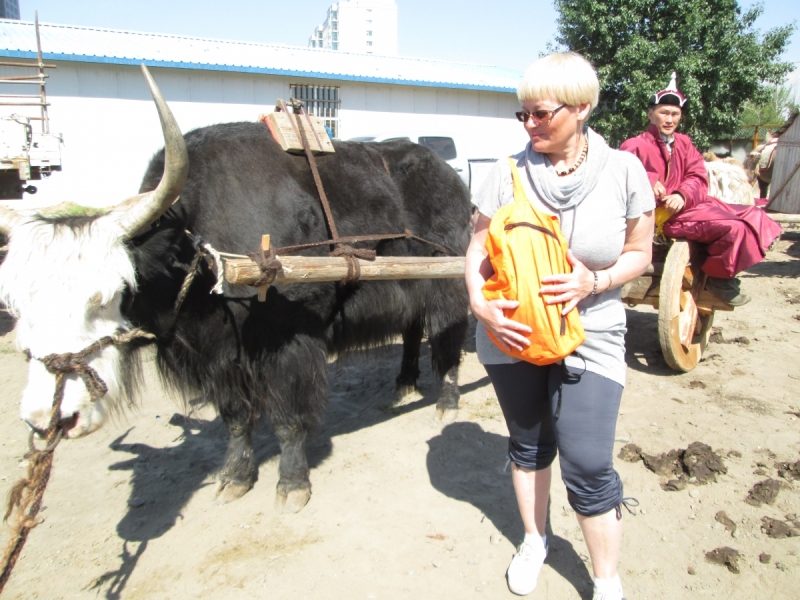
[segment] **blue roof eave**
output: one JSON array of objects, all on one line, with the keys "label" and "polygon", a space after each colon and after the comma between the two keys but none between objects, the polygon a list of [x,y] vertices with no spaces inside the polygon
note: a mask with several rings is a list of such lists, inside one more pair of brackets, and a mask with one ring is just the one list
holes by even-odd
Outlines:
[{"label": "blue roof eave", "polygon": [[[299,71],[261,67],[179,62],[145,59],[53,53],[43,52],[42,57],[49,60],[133,66],[144,64],[151,67],[260,74],[343,81],[352,81],[423,87],[428,87],[510,93],[516,93],[516,88],[460,83],[399,79],[308,71]],[[15,58],[38,59],[37,52],[0,49],[0,56]]]}]

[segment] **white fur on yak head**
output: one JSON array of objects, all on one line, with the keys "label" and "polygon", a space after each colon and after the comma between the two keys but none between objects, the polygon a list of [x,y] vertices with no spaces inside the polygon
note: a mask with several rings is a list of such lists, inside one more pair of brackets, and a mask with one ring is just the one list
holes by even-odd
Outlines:
[{"label": "white fur on yak head", "polygon": [[[147,69],[142,66],[157,108],[165,140],[166,155],[164,175],[156,189],[133,197],[111,209],[94,215],[47,212],[28,217],[0,205],[0,231],[9,237],[8,251],[0,270],[0,298],[17,319],[17,346],[31,355],[28,383],[21,400],[21,416],[34,430],[43,431],[49,424],[55,389],[55,376],[49,373],[39,359],[51,354],[77,353],[103,337],[120,333],[130,328],[121,311],[122,296],[126,288],[136,289],[135,270],[127,243],[166,211],[179,196],[188,172],[188,156],[180,129]],[[61,413],[62,424],[68,437],[80,437],[97,429],[104,423],[109,407],[123,395],[121,378],[123,353],[111,345],[87,357],[86,361],[107,385],[108,393],[94,404],[82,380],[73,373],[66,377]]]}]

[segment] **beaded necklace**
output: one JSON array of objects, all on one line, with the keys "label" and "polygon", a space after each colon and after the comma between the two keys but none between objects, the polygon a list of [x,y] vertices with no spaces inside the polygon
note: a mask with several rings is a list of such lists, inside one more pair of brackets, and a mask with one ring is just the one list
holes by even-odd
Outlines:
[{"label": "beaded necklace", "polygon": [[569,169],[564,171],[560,171],[556,170],[557,176],[562,177],[572,173],[580,166],[585,159],[588,153],[588,140],[586,140],[582,151],[576,163]]}]

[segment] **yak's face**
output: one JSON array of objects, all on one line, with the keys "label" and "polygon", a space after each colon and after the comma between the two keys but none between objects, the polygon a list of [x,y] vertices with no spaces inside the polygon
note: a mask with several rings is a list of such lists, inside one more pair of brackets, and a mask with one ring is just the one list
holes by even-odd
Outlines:
[{"label": "yak's face", "polygon": [[[15,227],[10,236],[8,253],[0,269],[0,298],[17,319],[16,346],[30,354],[28,383],[21,400],[21,417],[35,430],[44,431],[50,422],[55,389],[55,376],[48,371],[40,360],[51,354],[77,353],[103,337],[117,334],[129,327],[121,313],[121,300],[124,290],[135,286],[134,268],[128,251],[116,228],[100,219],[56,223],[35,219]],[[121,352],[112,345],[87,356],[86,362],[109,388],[107,394],[97,402],[93,402],[83,381],[74,372],[66,376],[61,413],[65,434],[69,437],[78,437],[92,432],[104,423],[109,408],[121,395]]]},{"label": "yak's face", "polygon": [[[47,370],[42,360],[49,356],[80,352],[107,336],[114,336],[129,327],[121,312],[122,295],[127,288],[135,292],[135,270],[126,243],[142,233],[176,201],[188,176],[188,152],[179,127],[147,69],[142,65],[143,70],[155,102],[165,140],[163,176],[155,189],[132,196],[106,213],[98,216],[29,217],[0,205],[0,233],[9,237],[9,250],[0,269],[0,299],[17,318],[17,346],[30,354],[29,380],[21,401],[21,416],[34,430],[43,431],[49,426],[57,378]],[[67,437],[78,437],[95,431],[105,421],[108,409],[122,394],[122,355],[116,347],[110,345],[86,355],[83,362],[107,385],[107,393],[94,403],[83,380],[75,373],[66,374],[60,420]]]}]

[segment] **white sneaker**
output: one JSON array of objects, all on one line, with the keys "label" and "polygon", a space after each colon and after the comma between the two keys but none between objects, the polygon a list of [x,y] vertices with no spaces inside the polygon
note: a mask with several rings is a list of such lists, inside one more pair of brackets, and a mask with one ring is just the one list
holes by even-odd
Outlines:
[{"label": "white sneaker", "polygon": [[595,586],[592,600],[626,600],[622,595],[622,589],[620,588],[618,592],[612,593],[601,593]]},{"label": "white sneaker", "polygon": [[548,548],[523,541],[513,558],[506,574],[509,590],[515,594],[523,596],[529,594],[535,589],[540,571],[547,555]]}]

